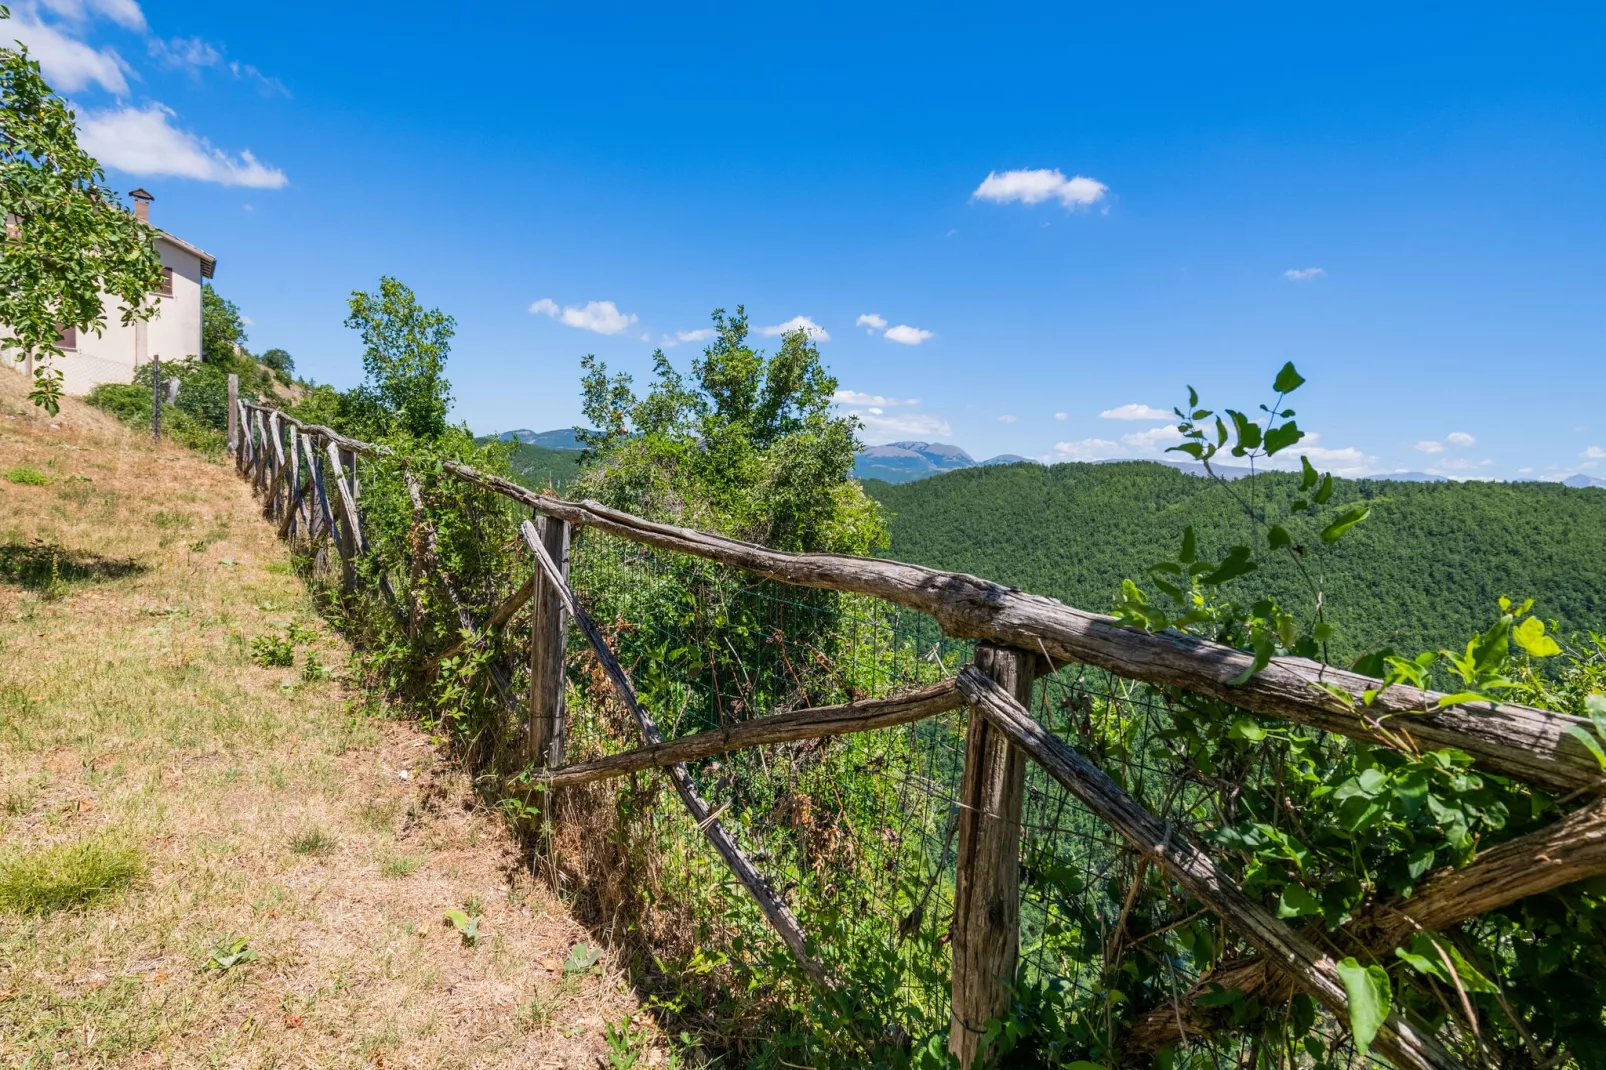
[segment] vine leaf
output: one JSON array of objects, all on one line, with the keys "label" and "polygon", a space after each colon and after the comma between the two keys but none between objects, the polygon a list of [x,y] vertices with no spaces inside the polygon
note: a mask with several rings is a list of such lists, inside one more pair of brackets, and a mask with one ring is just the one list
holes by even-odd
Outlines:
[{"label": "vine leaf", "polygon": [[[1414,935],[1410,950],[1397,947],[1395,954],[1421,974],[1432,977],[1448,985],[1458,984],[1468,992],[1493,993],[1498,991],[1497,986],[1474,967],[1454,946],[1439,942],[1425,933],[1419,932]],[[1446,968],[1442,955],[1448,957],[1454,969],[1454,978]]]},{"label": "vine leaf", "polygon": [[1349,509],[1321,531],[1320,537],[1324,543],[1333,544],[1350,529],[1367,518],[1371,510],[1367,505]]},{"label": "vine leaf", "polygon": [[1552,637],[1546,635],[1544,623],[1538,617],[1528,617],[1515,627],[1512,632],[1512,637],[1531,657],[1548,657],[1561,653],[1561,648]]},{"label": "vine leaf", "polygon": [[1585,746],[1596,759],[1602,769],[1606,771],[1606,751],[1592,733],[1580,725],[1573,724],[1566,727],[1565,732],[1577,739]]},{"label": "vine leaf", "polygon": [[1348,957],[1337,964],[1336,968],[1344,985],[1350,1004],[1350,1024],[1359,1054],[1365,1055],[1391,1010],[1392,992],[1388,976],[1380,966],[1374,965],[1362,967],[1354,957]]},{"label": "vine leaf", "polygon": [[1294,365],[1291,361],[1285,364],[1278,374],[1272,388],[1281,395],[1293,392],[1306,381],[1297,371]]}]

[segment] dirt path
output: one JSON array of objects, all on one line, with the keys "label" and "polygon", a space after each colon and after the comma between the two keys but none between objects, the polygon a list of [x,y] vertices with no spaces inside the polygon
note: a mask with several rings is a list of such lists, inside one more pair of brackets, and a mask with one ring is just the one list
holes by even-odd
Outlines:
[{"label": "dirt path", "polygon": [[[605,956],[592,971],[564,970],[567,957],[587,936],[558,900],[526,874],[497,814],[477,810],[463,778],[418,728],[372,709],[341,680],[348,652],[319,620],[249,494],[229,466],[144,440],[76,402],[48,421],[21,397],[21,377],[0,369],[0,1065],[558,1067],[610,1065],[604,1032],[638,1011],[633,995]],[[621,1066],[674,1062],[641,1014]],[[293,666],[263,668],[252,647],[259,636],[290,640]],[[477,919],[473,944],[445,920],[449,908]],[[311,655],[333,675],[306,670]]]}]

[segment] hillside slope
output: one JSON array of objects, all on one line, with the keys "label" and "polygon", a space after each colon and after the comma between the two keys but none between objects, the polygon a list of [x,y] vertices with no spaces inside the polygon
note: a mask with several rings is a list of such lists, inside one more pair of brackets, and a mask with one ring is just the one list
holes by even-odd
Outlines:
[{"label": "hillside slope", "polygon": [[[1412,483],[1340,479],[1334,501],[1366,500],[1373,515],[1334,549],[1327,586],[1330,615],[1339,628],[1341,650],[1347,654],[1387,643],[1408,650],[1463,644],[1470,633],[1489,622],[1497,596],[1537,597],[1537,612],[1570,628],[1606,631],[1606,492],[1537,483]],[[968,469],[898,486],[870,481],[865,488],[893,513],[891,557],[1000,580],[1092,610],[1106,611],[1122,578],[1142,579],[1147,564],[1175,555],[1184,526],[1194,524],[1203,550],[1218,553],[1247,537],[1247,521],[1224,487],[1154,463],[1015,465]],[[1289,605],[1307,605],[1290,567],[1275,558],[1270,566],[1238,582],[1246,594],[1271,594]],[[1274,473],[1257,478],[1257,492],[1289,500],[1296,490],[1296,478]]]},{"label": "hillside slope", "polygon": [[[322,622],[248,488],[227,465],[126,430],[108,415],[69,399],[53,421],[22,399],[22,377],[0,368],[0,861],[0,1065],[422,1067],[594,1066],[604,1051],[603,1028],[638,1009],[614,968],[566,976],[561,965],[575,943],[593,942],[556,897],[535,881],[500,815],[478,808],[467,776],[414,725],[389,718],[342,678],[350,651]],[[480,914],[482,941],[472,947],[442,922],[449,907]],[[261,638],[291,640],[293,666],[258,665],[252,647]],[[312,654],[335,675],[306,671]]]}]

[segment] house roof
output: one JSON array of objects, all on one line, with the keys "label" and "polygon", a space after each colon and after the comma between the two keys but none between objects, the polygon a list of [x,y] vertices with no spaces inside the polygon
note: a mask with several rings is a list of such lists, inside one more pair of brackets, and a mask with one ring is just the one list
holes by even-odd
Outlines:
[{"label": "house roof", "polygon": [[171,245],[198,258],[200,262],[202,276],[209,279],[213,277],[216,263],[216,258],[195,246],[165,231],[158,230],[157,237]]}]

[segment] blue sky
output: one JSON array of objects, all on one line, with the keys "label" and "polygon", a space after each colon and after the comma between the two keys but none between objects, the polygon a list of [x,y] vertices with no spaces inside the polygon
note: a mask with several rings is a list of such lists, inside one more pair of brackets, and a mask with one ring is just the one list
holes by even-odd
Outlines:
[{"label": "blue sky", "polygon": [[[1210,405],[1255,406],[1285,359],[1310,379],[1295,400],[1316,462],[1341,473],[1431,470],[1466,479],[1606,473],[1606,64],[1606,10],[1597,5],[1176,6],[808,6],[779,13],[703,5],[182,4],[117,0],[13,0],[10,35],[27,39],[79,114],[115,185],[155,192],[153,220],[219,257],[216,285],[251,317],[251,346],[290,349],[302,374],[346,386],[361,378],[357,340],[342,324],[346,294],[393,273],[459,320],[451,367],[457,415],[477,430],[566,426],[578,417],[578,358],[591,351],[619,369],[645,373],[654,346],[706,326],[709,310],[744,303],[759,328],[806,317],[830,335],[819,344],[872,442],[914,437],[959,443],[978,458],[1006,452],[1051,459],[1160,455],[1166,423],[1101,415],[1176,405],[1192,382]],[[668,351],[688,362],[699,346],[688,340]]]}]

